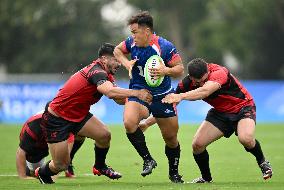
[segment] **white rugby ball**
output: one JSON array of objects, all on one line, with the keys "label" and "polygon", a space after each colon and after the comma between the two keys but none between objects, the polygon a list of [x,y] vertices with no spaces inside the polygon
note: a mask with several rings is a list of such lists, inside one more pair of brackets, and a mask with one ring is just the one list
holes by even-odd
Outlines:
[{"label": "white rugby ball", "polygon": [[150,75],[149,68],[157,68],[160,64],[164,64],[164,62],[162,58],[160,56],[156,55],[152,55],[147,61],[144,68],[144,77],[146,82],[148,86],[153,87],[157,87],[163,82],[164,76],[156,77]]}]

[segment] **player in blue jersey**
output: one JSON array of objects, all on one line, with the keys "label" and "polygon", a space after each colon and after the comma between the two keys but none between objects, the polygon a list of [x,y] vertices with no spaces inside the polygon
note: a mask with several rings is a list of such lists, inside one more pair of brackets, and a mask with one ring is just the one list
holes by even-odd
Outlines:
[{"label": "player in blue jersey", "polygon": [[[183,75],[184,69],[181,58],[174,45],[165,39],[154,34],[153,29],[153,18],[146,10],[133,16],[127,21],[132,35],[122,42],[116,47],[114,52],[115,56],[130,72],[130,89],[148,89],[153,96],[153,99],[151,105],[134,97],[129,97],[128,101],[125,105],[124,116],[124,124],[128,138],[138,153],[144,160],[142,175],[143,177],[152,173],[152,170],[158,165],[151,155],[147,147],[144,134],[138,126],[141,120],[148,117],[151,112],[156,119],[165,142],[165,153],[168,159],[169,167],[169,179],[175,183],[183,183],[182,176],[178,174],[178,169],[180,154],[180,146],[177,138],[178,128],[178,121],[174,104],[163,104],[161,101],[165,96],[173,91],[171,84],[171,77],[179,77]],[[160,55],[165,64],[156,69],[151,69],[150,71],[152,76],[164,76],[164,79],[160,86],[156,87],[149,87],[144,78],[144,69],[147,59],[154,55]],[[127,53],[131,55],[131,61],[126,57]]]}]

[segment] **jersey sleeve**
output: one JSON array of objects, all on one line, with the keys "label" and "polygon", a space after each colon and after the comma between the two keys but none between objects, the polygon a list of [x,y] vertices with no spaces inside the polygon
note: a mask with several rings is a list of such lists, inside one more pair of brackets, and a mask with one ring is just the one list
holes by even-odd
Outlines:
[{"label": "jersey sleeve", "polygon": [[127,54],[131,52],[131,46],[133,42],[133,38],[130,36],[125,40],[123,42],[123,47],[122,52],[125,54]]},{"label": "jersey sleeve", "polygon": [[209,76],[208,81],[212,81],[217,83],[221,85],[220,86],[226,83],[228,79],[228,74],[224,71],[226,70],[220,69],[217,70],[212,72],[211,72]]},{"label": "jersey sleeve", "polygon": [[89,75],[88,80],[90,83],[95,85],[98,86],[109,80],[108,77],[107,73],[103,70],[93,70],[95,71],[90,71],[90,75],[89,73],[88,77]]},{"label": "jersey sleeve", "polygon": [[191,81],[189,77],[188,76],[186,77],[178,83],[177,87],[175,91],[176,94],[183,93],[187,92],[191,90],[190,85],[191,87]]},{"label": "jersey sleeve", "polygon": [[164,49],[162,49],[162,55],[164,51],[165,52],[164,59],[166,61],[167,65],[170,65],[174,60],[181,59],[181,58],[176,48],[171,42],[167,41],[166,42],[164,46]]}]

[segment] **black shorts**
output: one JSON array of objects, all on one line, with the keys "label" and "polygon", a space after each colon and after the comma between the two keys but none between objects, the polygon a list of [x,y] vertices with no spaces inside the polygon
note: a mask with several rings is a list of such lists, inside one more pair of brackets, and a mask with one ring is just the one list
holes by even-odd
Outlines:
[{"label": "black shorts", "polygon": [[42,116],[42,120],[41,125],[46,133],[46,139],[48,143],[54,143],[61,142],[67,140],[70,134],[70,133],[77,134],[86,123],[86,122],[94,115],[89,112],[84,119],[80,122],[72,122],[64,119],[60,117],[57,117],[53,115],[46,110],[43,114]]},{"label": "black shorts", "polygon": [[237,128],[238,122],[242,119],[246,118],[250,118],[254,120],[256,123],[256,109],[255,105],[251,106],[247,106],[242,108],[240,112],[236,114],[232,114],[220,112],[216,111],[214,108],[210,109],[207,115],[205,120],[211,123],[212,124],[221,131],[224,135],[224,137],[229,138],[235,131],[235,135],[239,135],[237,133]]},{"label": "black shorts", "polygon": [[26,160],[31,163],[36,163],[43,159],[44,157],[48,156],[49,152],[48,151],[48,146],[46,142],[44,143],[39,144],[39,142],[31,137],[27,132],[25,132],[22,134],[22,138],[20,140],[20,145],[19,143],[20,148],[24,150],[26,153]]}]

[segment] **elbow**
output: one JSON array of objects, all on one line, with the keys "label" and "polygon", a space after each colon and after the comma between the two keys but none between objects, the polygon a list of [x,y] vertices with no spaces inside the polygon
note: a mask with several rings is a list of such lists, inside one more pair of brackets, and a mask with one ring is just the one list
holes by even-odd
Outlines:
[{"label": "elbow", "polygon": [[176,75],[176,78],[180,77],[184,75],[184,68],[183,64],[180,64],[179,67],[178,71]]}]

